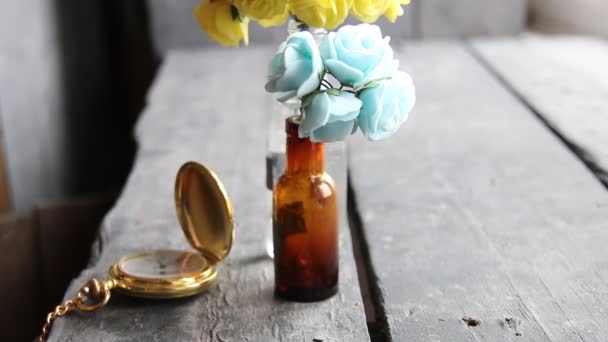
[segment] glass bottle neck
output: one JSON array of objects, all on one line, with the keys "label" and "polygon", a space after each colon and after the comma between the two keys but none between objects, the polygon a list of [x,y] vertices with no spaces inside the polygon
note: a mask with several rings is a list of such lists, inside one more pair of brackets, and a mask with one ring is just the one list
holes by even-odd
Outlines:
[{"label": "glass bottle neck", "polygon": [[286,157],[287,161],[286,166],[286,174],[304,173],[311,174],[322,174],[324,171],[324,142],[313,142],[308,138],[300,138],[298,134],[298,130],[300,122],[300,116],[292,116],[286,120],[287,148]]}]

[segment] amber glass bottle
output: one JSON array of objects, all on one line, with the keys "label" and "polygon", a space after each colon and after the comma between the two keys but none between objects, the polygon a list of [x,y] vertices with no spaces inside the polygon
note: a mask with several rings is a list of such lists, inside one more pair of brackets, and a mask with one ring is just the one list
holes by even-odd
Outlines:
[{"label": "amber glass bottle", "polygon": [[285,299],[296,301],[318,301],[326,299],[337,293],[338,287],[338,204],[334,181],[324,170],[324,143],[311,142],[308,138],[298,138],[299,115],[286,119],[287,147],[287,160],[285,173],[278,181],[273,193],[273,234],[275,259],[275,296]]}]

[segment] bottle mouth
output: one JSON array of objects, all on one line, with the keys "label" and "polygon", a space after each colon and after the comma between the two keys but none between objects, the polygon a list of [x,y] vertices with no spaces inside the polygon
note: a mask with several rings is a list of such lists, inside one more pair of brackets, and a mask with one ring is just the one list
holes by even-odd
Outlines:
[{"label": "bottle mouth", "polygon": [[287,135],[288,139],[305,140],[308,138],[300,138],[299,133],[299,129],[302,121],[302,117],[299,115],[294,115],[289,117],[288,117],[285,122],[285,131]]},{"label": "bottle mouth", "polygon": [[287,117],[287,121],[289,124],[298,125],[298,126],[300,125],[302,120],[300,115],[295,115],[288,118]]}]

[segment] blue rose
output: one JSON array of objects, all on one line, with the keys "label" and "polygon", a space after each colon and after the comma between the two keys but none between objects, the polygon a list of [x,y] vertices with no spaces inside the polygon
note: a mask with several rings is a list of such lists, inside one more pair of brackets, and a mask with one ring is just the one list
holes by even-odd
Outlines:
[{"label": "blue rose", "polygon": [[268,81],[265,88],[268,92],[277,93],[278,101],[287,101],[295,96],[302,97],[313,92],[319,88],[322,73],[324,70],[324,65],[317,45],[311,33],[309,32],[298,32],[291,35],[286,42],[282,43],[274,57],[270,63]]},{"label": "blue rose", "polygon": [[392,75],[398,69],[398,61],[394,60],[393,51],[389,44],[390,37],[383,38],[379,27],[375,25],[362,24],[355,26],[344,26],[337,31],[329,33],[321,43],[320,51],[328,71],[343,84],[351,86],[355,88],[367,82]]},{"label": "blue rose", "polygon": [[357,127],[357,120],[362,103],[354,94],[347,92],[342,92],[336,89],[332,89],[311,95],[313,97],[304,101],[304,106],[302,110],[302,121],[299,128],[299,136],[302,138],[309,137],[311,141],[335,142],[343,140],[348,136],[356,131]]},{"label": "blue rose", "polygon": [[358,119],[358,124],[365,136],[370,140],[374,141],[383,139],[388,137],[397,131],[400,126],[407,120],[408,116],[415,104],[415,88],[412,80],[410,76],[403,72],[397,72],[390,80],[382,81],[378,86],[371,88],[366,88],[359,93],[359,99],[363,102]]}]

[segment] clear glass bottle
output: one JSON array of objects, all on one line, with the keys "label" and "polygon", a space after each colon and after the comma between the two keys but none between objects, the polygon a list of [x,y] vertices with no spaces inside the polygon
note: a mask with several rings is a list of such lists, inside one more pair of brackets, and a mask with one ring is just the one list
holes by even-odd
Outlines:
[{"label": "clear glass bottle", "polygon": [[286,119],[287,147],[287,162],[285,173],[279,179],[273,193],[273,230],[275,273],[275,295],[280,298],[296,301],[318,301],[326,299],[337,293],[338,287],[338,197],[334,181],[324,170],[324,154],[325,144],[321,142],[312,142],[307,138],[298,138],[299,116],[294,116]]}]

